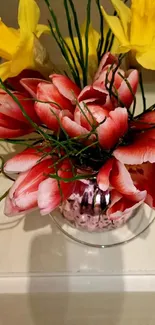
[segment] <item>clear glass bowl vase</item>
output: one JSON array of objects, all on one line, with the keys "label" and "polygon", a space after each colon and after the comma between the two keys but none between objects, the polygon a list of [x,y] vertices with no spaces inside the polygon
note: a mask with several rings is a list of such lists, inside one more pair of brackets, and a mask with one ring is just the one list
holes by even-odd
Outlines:
[{"label": "clear glass bowl vase", "polygon": [[126,243],[135,238],[147,229],[152,222],[154,221],[155,217],[154,211],[147,206],[143,204],[137,208],[127,213],[120,213],[114,218],[106,213],[111,201],[110,193],[101,191],[95,182],[86,182],[81,191],[76,191],[62,204],[58,210],[51,214],[51,216],[54,222],[61,231],[71,239],[77,242],[88,246],[102,248],[106,248]]}]

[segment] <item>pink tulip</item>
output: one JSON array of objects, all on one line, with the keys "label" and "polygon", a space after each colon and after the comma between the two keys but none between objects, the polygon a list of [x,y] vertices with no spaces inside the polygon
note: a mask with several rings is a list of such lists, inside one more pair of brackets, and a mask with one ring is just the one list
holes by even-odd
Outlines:
[{"label": "pink tulip", "polygon": [[[20,213],[24,213],[39,206],[42,214],[49,213],[54,209],[64,200],[70,196],[74,189],[76,183],[74,181],[68,183],[61,180],[58,184],[58,181],[49,177],[49,173],[54,174],[55,170],[54,164],[56,161],[52,159],[47,154],[46,159],[40,161],[41,153],[36,149],[41,149],[41,146],[32,149],[28,149],[9,160],[5,165],[5,172],[9,173],[13,172],[20,173],[10,190],[5,202],[5,215],[10,216],[16,215]],[[59,177],[67,179],[72,177],[73,175],[70,162],[68,160],[64,160],[62,163],[57,165],[58,169],[58,173],[57,174]],[[46,148],[44,153],[50,151]]]},{"label": "pink tulip", "polygon": [[[16,102],[12,99],[10,95],[5,92],[0,90],[0,137],[3,138],[12,138],[21,136],[28,133],[32,132],[33,128],[32,126],[23,114],[20,108]],[[39,124],[40,123],[39,118],[38,118],[34,109],[34,102],[31,100],[24,100],[27,98],[24,94],[15,92],[14,94],[20,103],[27,114],[32,120],[34,122]]]},{"label": "pink tulip", "polygon": [[36,112],[43,124],[44,124],[49,128],[54,131],[58,131],[60,127],[60,121],[62,114],[63,110],[65,116],[67,116],[73,120],[73,113],[75,108],[76,100],[80,92],[80,90],[75,83],[65,76],[61,75],[54,74],[49,77],[52,82],[42,81],[39,79],[24,79],[20,82],[30,94],[37,99],[35,104],[35,108]]},{"label": "pink tulip", "polygon": [[145,189],[140,190],[135,186],[132,178],[129,172],[125,166],[114,158],[109,159],[99,171],[97,178],[97,182],[99,186],[99,188],[105,192],[109,191],[111,199],[111,202],[106,212],[107,216],[112,219],[120,218],[123,213],[129,213],[133,209],[139,206],[146,198],[147,193]]},{"label": "pink tulip", "polygon": [[[7,173],[13,173],[13,174],[17,173],[26,172],[27,171],[36,165],[39,161],[42,158],[42,160],[49,159],[50,156],[48,154],[51,150],[51,148],[44,148],[44,146],[43,145],[39,145],[32,148],[29,148],[25,150],[21,153],[16,154],[16,155],[7,161],[4,166],[4,171]],[[44,152],[44,154],[47,153],[47,154],[43,159],[42,157]]]},{"label": "pink tulip", "polygon": [[10,78],[7,79],[8,84],[12,87],[13,90],[20,92],[25,92],[25,87],[22,86],[21,79],[27,78],[31,78],[35,79],[40,78],[42,81],[44,78],[38,71],[26,69],[27,70],[23,70],[18,76]]},{"label": "pink tulip", "polygon": [[[139,80],[138,71],[136,70],[130,70],[125,73],[122,69],[118,68],[116,72],[115,71],[113,87],[115,88],[113,90],[116,94],[115,89],[117,90],[117,95],[119,99],[119,101],[116,100],[113,95],[110,99],[110,97],[108,94],[106,103],[105,108],[110,109],[111,109],[118,106],[119,102],[123,104],[124,107],[129,108],[131,105],[134,99],[133,94],[135,94],[137,90],[138,84],[138,78]],[[106,88],[106,79],[108,79],[108,87],[109,87],[111,79],[112,79],[112,73],[116,67],[118,63],[118,59],[114,56],[109,53],[106,53],[103,57],[101,61],[97,72],[94,79],[93,86],[96,86],[101,88],[105,90]],[[130,84],[131,89],[129,88],[128,83]],[[123,78],[126,77],[127,81]]]}]

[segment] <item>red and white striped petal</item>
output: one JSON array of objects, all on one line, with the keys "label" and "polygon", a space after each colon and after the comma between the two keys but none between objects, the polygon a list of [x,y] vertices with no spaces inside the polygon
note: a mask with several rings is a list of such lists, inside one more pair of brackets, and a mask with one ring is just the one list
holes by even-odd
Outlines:
[{"label": "red and white striped petal", "polygon": [[54,84],[50,83],[40,82],[37,88],[37,99],[44,102],[50,102],[51,107],[53,107],[57,109],[61,109],[70,110],[72,113],[74,109],[74,108],[71,102],[71,101],[66,98],[59,92],[57,88]]},{"label": "red and white striped petal", "polygon": [[[29,122],[24,116],[18,104],[12,99],[10,95],[6,94],[1,94],[0,92],[0,113],[1,113],[7,116],[22,122],[29,124]],[[27,101],[27,99],[23,94],[15,93],[14,94],[20,103],[27,114],[34,122],[39,123],[39,120],[35,112],[34,108],[34,104],[33,100],[29,99]]]},{"label": "red and white striped petal", "polygon": [[16,197],[13,199],[13,203],[15,207],[18,207],[19,211],[22,212],[28,211],[32,209],[37,208],[38,204],[37,203],[37,196],[38,192],[36,189],[36,191],[28,193],[27,192],[22,195],[20,195]]},{"label": "red and white striped petal", "polygon": [[81,136],[81,140],[82,138],[82,136],[89,134],[89,131],[85,128],[80,125],[79,125],[74,121],[73,121],[68,117],[62,117],[61,122],[62,125],[65,130],[70,137],[74,137]]},{"label": "red and white striped petal", "polygon": [[[126,81],[124,79],[121,84],[121,85],[118,90],[118,95],[120,100],[124,105],[124,106],[128,108],[130,107],[132,103],[134,98],[133,96],[136,92],[138,87],[139,77],[138,71],[136,70],[132,70],[130,73],[128,79],[127,77],[128,83],[129,83],[131,88],[132,88],[132,92],[131,91]],[[133,94],[132,93],[133,92]]]},{"label": "red and white striped petal", "polygon": [[37,193],[39,185],[39,184],[47,178],[49,174],[54,172],[53,162],[52,159],[48,159],[41,162],[26,172],[21,173],[16,180],[10,190],[8,195],[9,199],[7,200],[7,204],[5,208],[5,211],[6,215],[13,215],[16,213],[24,212],[32,209],[33,208],[37,207]]},{"label": "red and white striped petal", "polygon": [[28,134],[32,132],[32,129],[26,128],[28,129],[24,128],[26,129],[10,129],[3,127],[0,126],[0,138],[6,139],[15,138]]},{"label": "red and white striped petal", "polygon": [[99,67],[95,75],[94,80],[95,82],[98,79],[102,72],[105,68],[107,65],[111,65],[115,63],[116,65],[118,62],[118,60],[116,56],[114,56],[109,52],[107,52],[102,58],[100,62]]},{"label": "red and white striped petal", "polygon": [[61,111],[61,110],[54,108],[56,107],[51,107],[51,105],[43,103],[36,102],[35,105],[35,110],[41,121],[44,124],[50,129],[53,131],[58,131],[59,127],[60,129],[59,115]]},{"label": "red and white striped petal", "polygon": [[137,130],[141,129],[144,130],[142,129],[147,129],[155,125],[155,111],[149,111],[151,112],[142,113],[144,114],[139,117],[139,118],[135,120],[130,122],[130,127],[133,129],[139,129]]},{"label": "red and white striped petal", "polygon": [[90,131],[93,128],[91,127],[96,125],[96,126],[100,123],[105,119],[105,117],[109,115],[109,112],[98,105],[89,104],[82,102],[76,107],[74,114],[74,118],[75,122],[76,122]]},{"label": "red and white striped petal", "polygon": [[119,140],[126,132],[128,128],[128,116],[127,111],[125,108],[121,108],[119,107],[114,110],[109,112],[109,116],[97,129],[99,142],[102,147],[107,149],[111,149]]},{"label": "red and white striped petal", "polygon": [[[115,64],[111,70],[111,65],[107,65],[103,70],[98,78],[93,84],[95,86],[97,86],[103,89],[106,89],[105,85],[106,81],[107,78],[108,83],[109,85],[113,77],[113,72],[116,67],[116,65]],[[120,87],[123,79],[122,80],[122,76],[125,76],[125,72],[123,70],[119,69],[115,72],[114,77],[113,85],[117,90]]]},{"label": "red and white striped petal", "polygon": [[17,215],[20,214],[20,209],[18,207],[14,206],[12,201],[9,196],[8,194],[5,200],[4,210],[4,214],[9,217],[11,216],[12,217]]},{"label": "red and white striped petal", "polygon": [[67,99],[73,103],[71,104],[75,104],[75,98],[77,98],[81,90],[80,89],[73,81],[66,76],[57,74],[52,74],[51,76],[50,74],[50,79],[51,79],[53,83],[60,93],[62,95]]},{"label": "red and white striped petal", "polygon": [[[38,196],[38,205],[41,211],[41,214],[44,215],[51,212],[52,211],[58,206],[59,206],[61,202],[67,199],[74,191],[75,186],[76,182],[65,182],[61,179],[59,182],[55,179],[49,178],[48,179],[42,182],[39,187]],[[61,168],[58,172],[59,177],[68,179],[72,177],[73,175],[71,169],[70,163],[67,163],[67,162],[62,164]]]},{"label": "red and white striped petal", "polygon": [[132,179],[126,167],[120,162],[116,160],[114,161],[112,170],[110,174],[110,183],[112,186],[114,188],[119,192],[125,196],[132,201],[139,201],[143,200],[144,196],[146,196],[146,192],[144,191],[140,191],[135,187]]},{"label": "red and white striped petal", "polygon": [[14,118],[12,118],[8,116],[1,113],[0,114],[0,126],[6,128],[14,130],[15,129],[25,129],[29,126],[26,123],[22,122],[19,121]]},{"label": "red and white striped petal", "polygon": [[44,79],[32,78],[25,78],[20,80],[20,84],[24,87],[26,91],[28,91],[29,94],[34,98],[36,98],[37,94],[37,88],[39,84],[39,83],[43,82],[46,83],[50,83],[47,81],[42,80]]},{"label": "red and white striped petal", "polygon": [[[45,151],[44,147],[42,151],[41,150],[42,146],[36,146],[38,147],[30,148],[29,148],[23,151],[23,152],[16,155],[12,158],[7,161],[4,166],[4,171],[7,173],[16,173],[28,171],[31,168],[36,165],[39,160],[40,160],[44,153],[49,151],[50,149],[48,150],[47,148]],[[44,160],[50,157],[49,155],[42,159]]]},{"label": "red and white striped petal", "polygon": [[147,191],[147,195],[145,201],[150,207],[155,208],[155,188],[154,184],[155,174],[155,163],[144,163],[144,164],[132,166],[128,166],[128,170],[137,188],[142,191],[146,190]]},{"label": "red and white striped petal", "polygon": [[80,93],[78,97],[78,101],[80,102],[85,101],[88,99],[96,99],[95,102],[101,104],[99,105],[103,105],[105,104],[108,93],[107,91],[97,86],[93,85],[89,85],[85,87],[84,87],[82,91]]},{"label": "red and white striped petal", "polygon": [[131,213],[135,211],[133,210],[137,208],[144,202],[146,194],[144,192],[144,196],[142,200],[138,202],[135,202],[130,200],[125,197],[123,197],[111,207],[107,210],[107,215],[111,220],[115,220],[120,218],[124,215],[126,214],[129,217]]},{"label": "red and white striped petal", "polygon": [[109,187],[110,186],[109,179],[111,171],[112,171],[114,160],[112,157],[111,159],[110,159],[106,162],[105,163],[101,169],[100,169],[98,174],[97,177],[97,182],[99,187],[102,191],[106,191]]},{"label": "red and white striped petal", "polygon": [[19,184],[14,193],[14,198],[24,194],[27,193],[34,192],[37,190],[40,183],[42,181],[47,178],[49,173],[52,172],[53,172],[54,168],[53,167],[49,167],[53,165],[53,161],[50,159],[48,159],[41,162],[35,166],[31,169],[24,173],[25,175],[25,177],[20,184]]},{"label": "red and white striped petal", "polygon": [[133,165],[137,164],[141,164],[145,162],[149,162],[154,163],[155,161],[155,130],[150,130],[152,131],[147,131],[139,136],[137,136],[137,140],[136,138],[133,143],[129,145],[120,147],[116,149],[113,153],[114,157],[118,159],[120,161],[125,164],[129,164]]}]

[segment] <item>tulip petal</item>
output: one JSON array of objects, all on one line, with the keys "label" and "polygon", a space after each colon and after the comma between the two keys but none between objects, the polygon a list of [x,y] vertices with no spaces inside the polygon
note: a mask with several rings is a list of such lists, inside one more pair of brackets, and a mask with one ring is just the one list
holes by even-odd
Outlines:
[{"label": "tulip petal", "polygon": [[[44,81],[43,80],[42,79],[36,78],[24,78],[20,80],[20,84],[26,89],[24,90],[27,90],[33,98],[36,98],[37,92],[37,88],[39,84],[40,83]],[[45,81],[43,82],[48,83],[48,81],[47,81]]]},{"label": "tulip petal", "polygon": [[[52,211],[58,206],[59,206],[61,202],[65,200],[73,193],[75,186],[76,182],[70,182],[66,183],[66,182],[60,180],[59,183],[56,179],[49,178],[48,179],[42,182],[39,187],[38,196],[38,205],[41,210],[41,214],[44,215],[51,212]],[[60,170],[58,172],[58,176],[64,178],[71,178],[73,175],[71,169],[70,163],[67,163],[67,162],[62,165]]]},{"label": "tulip petal", "polygon": [[12,201],[9,196],[10,195],[8,195],[5,200],[4,210],[4,214],[9,217],[10,215],[11,217],[16,215],[20,213],[20,209],[17,207],[13,205]]},{"label": "tulip petal", "polygon": [[106,191],[109,187],[109,179],[111,171],[113,167],[114,159],[112,158],[110,159],[106,162],[105,163],[101,169],[100,169],[98,174],[97,177],[97,182],[99,187],[102,191]]},{"label": "tulip petal", "polygon": [[91,130],[93,126],[96,126],[100,123],[105,119],[105,117],[109,115],[109,112],[108,112],[100,106],[99,105],[87,104],[86,101],[84,102],[79,103],[79,106],[76,107],[74,114],[74,118],[75,122],[79,124],[90,131]]},{"label": "tulip petal", "polygon": [[117,191],[126,196],[132,201],[139,201],[143,199],[146,195],[146,191],[140,192],[134,185],[132,179],[126,167],[120,162],[115,160],[112,170],[110,174],[110,183]]},{"label": "tulip petal", "polygon": [[59,91],[63,96],[74,104],[75,104],[75,98],[77,98],[80,92],[80,88],[71,80],[67,77],[63,75],[55,74],[51,75],[50,76],[50,77],[53,83]]},{"label": "tulip petal", "polygon": [[63,96],[61,94],[58,90],[54,84],[45,82],[40,82],[37,89],[37,99],[41,101],[50,102],[51,107],[59,109],[64,109],[69,110],[73,112],[74,108],[70,101],[71,100],[69,100]]},{"label": "tulip petal", "polygon": [[[25,118],[19,106],[9,94],[1,94],[0,92],[0,112],[3,114],[7,115],[7,116],[22,122],[29,124],[28,120]],[[27,114],[34,122],[39,123],[39,120],[35,112],[34,108],[34,104],[33,100],[29,99],[30,100],[24,100],[27,99],[23,94],[18,93],[14,93],[15,96],[20,103]]]},{"label": "tulip petal", "polygon": [[124,108],[117,107],[114,111],[110,111],[109,116],[97,129],[99,142],[103,148],[109,149],[113,147],[126,132],[128,128],[128,117],[127,110]]},{"label": "tulip petal", "polygon": [[[16,188],[13,194],[14,199],[20,196],[22,196],[26,193],[31,193],[37,191],[40,183],[48,177],[48,174],[54,171],[53,163],[52,159],[48,159],[39,163],[31,169],[26,172],[24,172],[25,177],[24,178]],[[18,178],[17,179],[15,183],[17,182]]]},{"label": "tulip petal", "polygon": [[108,53],[104,54],[101,60],[97,71],[94,78],[94,83],[97,80],[104,69],[107,65],[111,65],[115,63],[117,64],[118,62],[118,58],[110,53],[111,52],[106,52]]},{"label": "tulip petal", "polygon": [[146,190],[147,192],[147,196],[145,200],[145,204],[146,202],[150,207],[155,208],[155,188],[154,184],[155,174],[155,163],[151,164],[152,163],[145,163],[134,167],[130,166],[128,168],[130,174],[136,186],[137,187],[142,191]]},{"label": "tulip petal", "polygon": [[28,129],[24,128],[26,129],[11,129],[5,128],[0,126],[0,138],[6,139],[6,138],[10,139],[11,138],[15,138],[28,134],[32,132],[32,129],[26,128]]},{"label": "tulip petal", "polygon": [[155,111],[149,111],[145,113],[145,111],[138,119],[134,119],[136,120],[130,122],[130,126],[134,129],[142,129],[142,130],[146,128],[148,128],[155,125]]},{"label": "tulip petal", "polygon": [[[105,82],[106,84],[106,79],[108,79],[108,84],[109,84],[113,77],[113,72],[116,67],[116,65],[113,66],[113,69],[110,70],[111,66],[109,65],[107,65],[100,74],[99,76],[93,84],[95,86],[97,86],[103,89],[107,89],[106,88]],[[117,89],[121,86],[122,82],[122,76],[126,75],[125,74],[125,72],[123,70],[119,69],[115,72],[114,77],[113,86]]]},{"label": "tulip petal", "polygon": [[118,219],[122,217],[124,215],[128,215],[129,218],[130,214],[130,213],[134,212],[134,210],[140,206],[144,201],[145,197],[145,194],[144,197],[141,201],[137,202],[134,202],[124,197],[119,200],[118,202],[108,209],[107,214],[108,217],[112,220]]},{"label": "tulip petal", "polygon": [[154,163],[155,161],[155,131],[153,130],[151,131],[147,131],[142,135],[136,139],[133,143],[126,146],[121,146],[114,151],[113,153],[114,157],[120,161],[125,164],[135,165],[136,164],[141,164],[145,162],[149,162]]},{"label": "tulip petal", "polygon": [[[16,173],[23,172],[27,171],[37,164],[43,155],[46,151],[45,149],[41,150],[42,148],[42,146],[38,146],[35,148],[29,148],[23,151],[23,152],[16,155],[12,158],[7,161],[4,166],[4,171],[7,173]],[[48,156],[46,156],[46,157],[42,159],[46,159],[50,157]]]},{"label": "tulip petal", "polygon": [[89,131],[85,128],[73,121],[69,118],[68,117],[64,117],[61,119],[61,123],[63,127],[66,131],[69,136],[72,137],[76,137],[81,136],[81,140],[83,138],[82,136],[89,134]]},{"label": "tulip petal", "polygon": [[108,95],[107,91],[97,86],[93,85],[89,85],[85,87],[84,88],[80,93],[79,98],[78,96],[78,101],[80,102],[84,101],[88,99],[92,99],[94,98],[100,100],[100,105],[104,105],[106,101],[107,95]]},{"label": "tulip petal", "polygon": [[37,197],[38,191],[34,191],[36,192],[26,193],[22,194],[24,195],[20,195],[15,198],[14,198],[13,202],[16,207],[18,207],[21,213],[23,211],[24,212],[28,210],[30,210],[34,208],[37,208],[38,204],[37,203]]},{"label": "tulip petal", "polygon": [[14,130],[17,129],[25,129],[27,128],[27,124],[25,123],[20,122],[14,118],[12,118],[8,116],[1,113],[0,114],[0,126],[6,128]]},{"label": "tulip petal", "polygon": [[118,90],[118,94],[119,98],[124,105],[124,106],[128,108],[130,107],[132,103],[134,98],[133,94],[135,94],[137,90],[139,78],[139,75],[137,70],[132,70],[132,71],[127,79],[129,84],[132,90],[132,93],[126,81],[124,79],[121,84],[121,85]]},{"label": "tulip petal", "polygon": [[58,131],[58,130],[60,127],[59,116],[60,110],[55,108],[56,107],[51,107],[51,105],[37,102],[35,104],[35,110],[37,114],[42,122],[44,124],[50,129],[53,131]]}]

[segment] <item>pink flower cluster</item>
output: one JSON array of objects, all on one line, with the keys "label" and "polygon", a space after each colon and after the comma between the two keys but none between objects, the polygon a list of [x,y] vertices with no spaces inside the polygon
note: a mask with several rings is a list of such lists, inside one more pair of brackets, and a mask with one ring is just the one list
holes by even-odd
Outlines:
[{"label": "pink flower cluster", "polygon": [[[117,66],[119,60],[108,52],[102,59],[92,84],[87,86],[83,90],[79,89],[75,83],[65,76],[54,74],[50,76],[51,82],[40,79],[30,78],[22,79],[21,84],[26,91],[22,93],[13,92],[26,112],[37,125],[42,125],[56,133],[61,129],[65,131],[70,138],[81,137],[81,142],[85,135],[90,144],[96,139],[91,131],[94,126],[101,149],[112,153],[110,157],[99,170],[96,178],[99,188],[104,192],[109,192],[111,200],[105,214],[111,218],[117,218],[145,202],[154,208],[155,193],[153,183],[155,171],[154,165],[155,161],[155,129],[148,130],[150,123],[155,123],[155,112],[147,112],[135,120],[129,120],[128,110],[133,102],[133,94],[137,92],[138,80],[138,74],[137,70],[124,71],[118,68],[114,76],[113,87],[117,96],[111,95],[107,88],[107,75],[109,85],[113,76],[112,72]],[[5,203],[5,214],[11,216],[38,207],[43,215],[50,212],[60,204],[62,199],[66,200],[74,191],[81,187],[80,181],[65,182],[61,180],[58,185],[57,179],[50,178],[49,174],[55,173],[54,164],[57,158],[50,156],[50,148],[43,149],[49,154],[44,157],[44,151],[38,149],[43,147],[43,144],[26,150],[7,161],[5,165],[5,172],[19,174],[10,190]],[[32,132],[32,126],[23,115],[17,103],[4,91],[0,91],[0,138],[13,138]],[[65,158],[58,166],[57,175],[64,178],[73,178],[73,173],[69,159]],[[127,144],[121,139],[130,134]],[[28,101],[24,100],[28,95],[32,98]],[[142,128],[143,132],[138,132]]]}]

